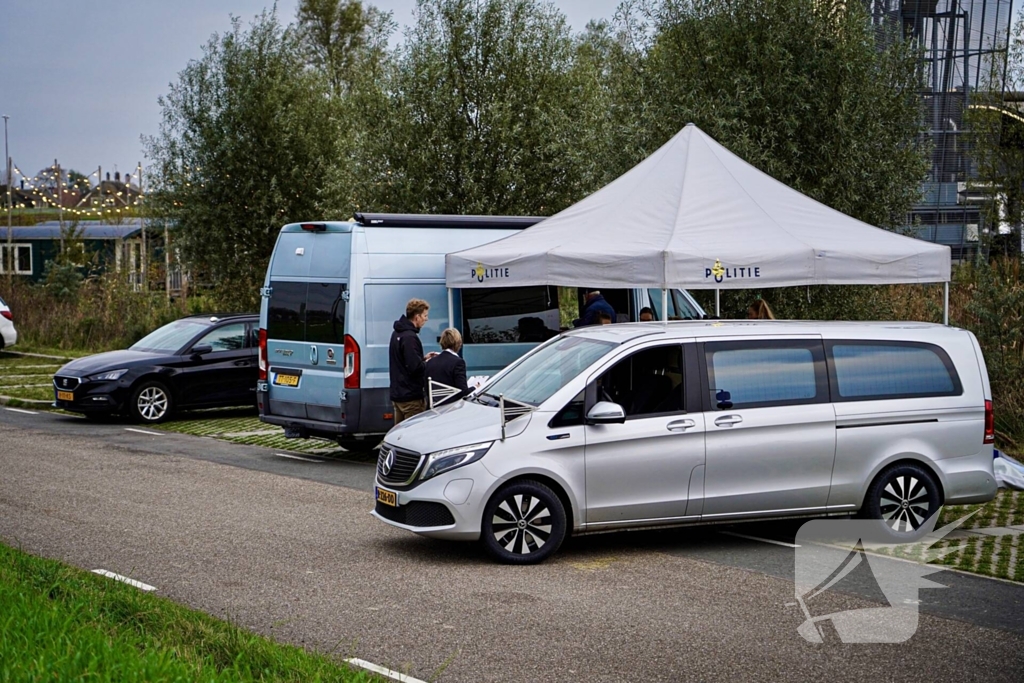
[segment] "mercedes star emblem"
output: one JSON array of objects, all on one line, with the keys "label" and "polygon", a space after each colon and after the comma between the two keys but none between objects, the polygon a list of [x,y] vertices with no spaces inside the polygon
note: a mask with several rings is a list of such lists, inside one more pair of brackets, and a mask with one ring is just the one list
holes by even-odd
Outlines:
[{"label": "mercedes star emblem", "polygon": [[394,450],[389,449],[386,453],[381,468],[382,474],[386,476],[389,474],[394,465],[395,455]]}]

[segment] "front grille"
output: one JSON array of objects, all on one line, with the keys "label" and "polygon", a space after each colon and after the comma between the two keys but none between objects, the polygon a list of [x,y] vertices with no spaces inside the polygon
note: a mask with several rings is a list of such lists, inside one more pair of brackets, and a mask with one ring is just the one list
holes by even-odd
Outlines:
[{"label": "front grille", "polygon": [[53,382],[55,387],[60,390],[73,391],[78,387],[80,380],[74,377],[55,376]]},{"label": "front grille", "polygon": [[430,527],[449,526],[455,523],[453,515],[447,507],[441,503],[418,501],[414,501],[408,504],[398,507],[394,507],[377,502],[375,510],[381,516],[391,521],[413,527]]},{"label": "front grille", "polygon": [[[385,444],[380,449],[377,466],[377,474],[381,482],[396,485],[405,485],[411,482],[418,470],[422,459],[421,455],[413,452],[400,450]],[[386,475],[384,471],[386,462],[393,451],[394,456],[391,467]]]}]

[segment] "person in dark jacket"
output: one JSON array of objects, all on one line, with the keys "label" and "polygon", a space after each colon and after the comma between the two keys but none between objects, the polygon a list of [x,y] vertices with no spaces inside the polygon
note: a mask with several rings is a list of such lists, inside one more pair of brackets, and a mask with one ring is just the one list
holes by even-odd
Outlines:
[{"label": "person in dark jacket", "polygon": [[458,389],[459,393],[439,402],[435,400],[434,407],[447,403],[454,402],[471,393],[467,381],[467,369],[465,360],[457,354],[462,346],[462,338],[460,333],[453,328],[446,328],[439,339],[442,352],[428,361],[425,370],[427,379]]},{"label": "person in dark jacket", "polygon": [[428,320],[429,304],[421,299],[413,299],[408,302],[405,314],[394,323],[394,330],[391,337],[389,351],[390,397],[393,404],[395,424],[424,411],[426,407],[424,390],[425,380],[425,361],[436,354],[424,357],[422,344],[417,334]]},{"label": "person in dark jacket", "polygon": [[599,291],[590,291],[586,298],[584,311],[580,319],[574,320],[574,327],[581,327],[600,324],[598,314],[602,312],[610,316],[611,321],[616,321],[616,314],[613,308],[604,298]]}]

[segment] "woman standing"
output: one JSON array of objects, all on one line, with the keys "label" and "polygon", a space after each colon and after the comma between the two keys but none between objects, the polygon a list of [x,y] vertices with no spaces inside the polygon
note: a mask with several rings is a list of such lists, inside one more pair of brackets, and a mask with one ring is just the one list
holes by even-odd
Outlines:
[{"label": "woman standing", "polygon": [[427,361],[425,371],[429,389],[429,380],[458,389],[458,393],[433,406],[454,402],[469,394],[470,390],[467,383],[467,369],[465,361],[457,354],[462,346],[462,336],[455,328],[447,328],[442,333],[439,341],[443,351],[434,357]]}]

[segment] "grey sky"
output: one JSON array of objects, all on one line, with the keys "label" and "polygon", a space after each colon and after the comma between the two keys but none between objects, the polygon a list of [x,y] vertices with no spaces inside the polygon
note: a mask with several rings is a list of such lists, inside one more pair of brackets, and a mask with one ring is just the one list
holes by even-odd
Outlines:
[{"label": "grey sky", "polygon": [[[14,164],[29,177],[58,159],[62,167],[90,174],[102,166],[104,172],[132,172],[138,162],[147,166],[139,136],[157,133],[161,113],[156,102],[190,60],[201,57],[201,48],[212,34],[230,29],[230,14],[249,20],[274,0],[145,0],[124,4],[74,2],[70,0],[36,0],[32,2],[3,1],[0,11],[0,113],[9,115],[9,145]],[[565,13],[573,28],[580,31],[591,18],[611,17],[620,0],[555,0],[554,4]],[[391,11],[401,28],[412,22],[415,0],[368,0],[382,9]],[[284,23],[293,21],[297,0],[278,0],[278,13]],[[0,177],[5,172],[0,149]]]}]

